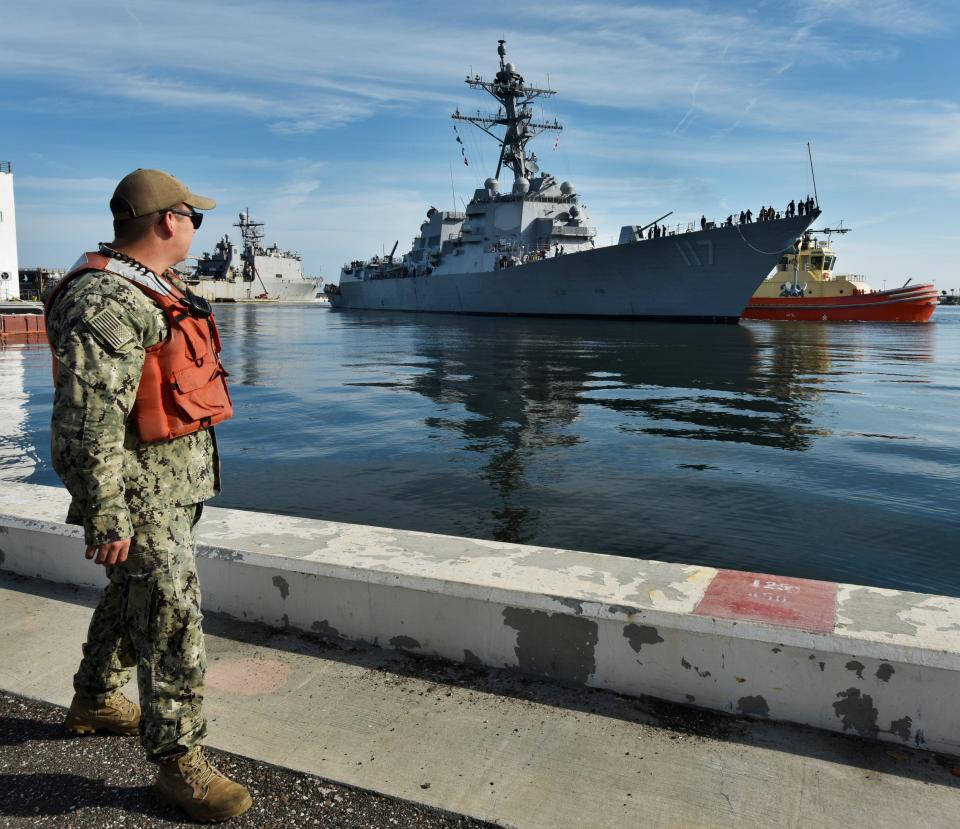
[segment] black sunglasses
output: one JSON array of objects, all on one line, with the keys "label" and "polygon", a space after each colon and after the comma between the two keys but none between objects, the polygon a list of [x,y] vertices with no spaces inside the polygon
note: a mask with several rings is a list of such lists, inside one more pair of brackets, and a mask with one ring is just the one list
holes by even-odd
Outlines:
[{"label": "black sunglasses", "polygon": [[203,218],[203,214],[195,211],[187,212],[171,208],[170,208],[163,211],[190,218],[194,229],[199,229],[202,223]]}]

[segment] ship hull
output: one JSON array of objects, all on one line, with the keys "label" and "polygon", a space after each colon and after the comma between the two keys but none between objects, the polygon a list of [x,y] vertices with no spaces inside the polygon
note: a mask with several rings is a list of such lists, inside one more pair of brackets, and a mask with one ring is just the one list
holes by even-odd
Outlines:
[{"label": "ship hull", "polygon": [[212,302],[308,302],[314,300],[322,282],[322,279],[275,279],[262,284],[258,281],[200,279],[200,281],[188,284],[192,292]]},{"label": "ship hull", "polygon": [[707,230],[611,246],[546,259],[502,270],[459,273],[436,272],[428,276],[341,281],[338,292],[330,296],[334,308],[460,313],[467,314],[736,322],[757,286],[819,213],[807,216]]},{"label": "ship hull", "polygon": [[932,283],[858,295],[827,297],[752,297],[742,315],[744,319],[781,321],[923,323],[929,322],[938,302],[938,294]]}]

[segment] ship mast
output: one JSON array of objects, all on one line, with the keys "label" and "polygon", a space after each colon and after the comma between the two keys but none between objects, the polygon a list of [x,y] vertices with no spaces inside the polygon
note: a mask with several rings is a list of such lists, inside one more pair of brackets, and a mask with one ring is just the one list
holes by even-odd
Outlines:
[{"label": "ship mast", "polygon": [[263,223],[253,221],[250,217],[249,208],[244,212],[239,213],[239,221],[232,226],[240,229],[243,245],[241,257],[243,265],[243,280],[252,282],[256,275],[255,257],[261,248],[261,243],[264,237]]},{"label": "ship mast", "polygon": [[259,248],[264,236],[263,228],[265,224],[253,221],[250,217],[249,208],[246,211],[239,214],[239,221],[232,226],[240,229],[241,234],[245,248],[249,247],[253,250]]},{"label": "ship mast", "polygon": [[[501,146],[495,177],[499,178],[502,167],[506,166],[513,170],[515,180],[528,178],[528,172],[537,172],[538,168],[534,160],[525,153],[526,144],[539,133],[548,130],[559,131],[563,128],[555,119],[553,123],[533,121],[532,102],[537,98],[555,95],[554,90],[526,85],[512,63],[506,62],[505,40],[499,40],[498,53],[501,66],[493,81],[486,81],[478,75],[466,78],[466,83],[473,88],[485,90],[499,102],[500,106],[496,114],[461,115],[458,109],[451,117],[455,120],[469,121],[494,139]],[[495,126],[503,126],[505,131],[502,137],[493,132]]]}]

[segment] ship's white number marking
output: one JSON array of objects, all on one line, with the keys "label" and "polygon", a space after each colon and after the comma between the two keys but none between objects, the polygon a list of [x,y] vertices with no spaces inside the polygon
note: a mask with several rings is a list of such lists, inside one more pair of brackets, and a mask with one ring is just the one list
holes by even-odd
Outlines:
[{"label": "ship's white number marking", "polygon": [[800,589],[793,585],[766,579],[753,579],[751,586],[760,592],[750,591],[746,594],[748,598],[781,604],[789,604],[788,596],[791,592],[795,592]]},{"label": "ship's white number marking", "polygon": [[753,587],[765,590],[769,590],[789,592],[800,590],[797,586],[792,585],[769,580],[754,579],[752,583]]}]

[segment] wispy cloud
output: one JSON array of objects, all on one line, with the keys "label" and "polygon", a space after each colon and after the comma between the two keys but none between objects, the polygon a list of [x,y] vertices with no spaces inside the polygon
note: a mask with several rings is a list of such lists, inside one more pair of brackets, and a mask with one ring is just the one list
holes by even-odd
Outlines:
[{"label": "wispy cloud", "polygon": [[[156,105],[211,110],[240,110],[276,123],[277,129],[301,132],[348,123],[386,105],[450,101],[450,72],[466,63],[462,47],[467,20],[435,20],[428,29],[405,6],[282,2],[265,5],[240,2],[228,6],[169,0],[162,15],[151,3],[127,3],[125,17],[112,14],[113,5],[102,2],[44,5],[49,17],[27,15],[6,21],[0,71],[32,74],[89,90],[100,96],[132,98]],[[755,79],[758,66],[763,74],[782,72],[792,59],[779,45],[797,39],[796,26],[758,21],[751,16],[684,8],[604,3],[564,6],[535,4],[511,11],[523,45],[522,68],[541,80],[549,73],[561,83],[568,100],[620,108],[664,106],[696,86],[713,111],[728,112],[731,96]],[[795,46],[807,61],[827,62],[876,60],[880,55],[873,48],[846,44],[840,51],[825,37],[811,33]],[[77,32],[94,31],[111,49],[91,50]],[[478,29],[469,36],[473,44],[492,44],[499,34]],[[154,44],[177,43],[175,60]],[[541,20],[551,19],[552,31],[543,31]]]},{"label": "wispy cloud", "polygon": [[690,94],[691,100],[690,106],[684,114],[673,130],[675,133],[679,131],[685,126],[692,116],[696,108],[696,104],[697,92],[701,84],[705,80],[705,75],[700,75],[695,82]]},{"label": "wispy cloud", "polygon": [[918,3],[911,0],[807,0],[798,12],[798,17],[806,23],[815,25],[834,24],[842,21],[852,23],[863,29],[874,29],[899,35],[925,35],[950,29],[950,12],[956,10],[952,4],[935,2]]},{"label": "wispy cloud", "polygon": [[144,28],[141,21],[131,9],[129,5],[123,4],[124,11],[131,20],[142,30]]}]

